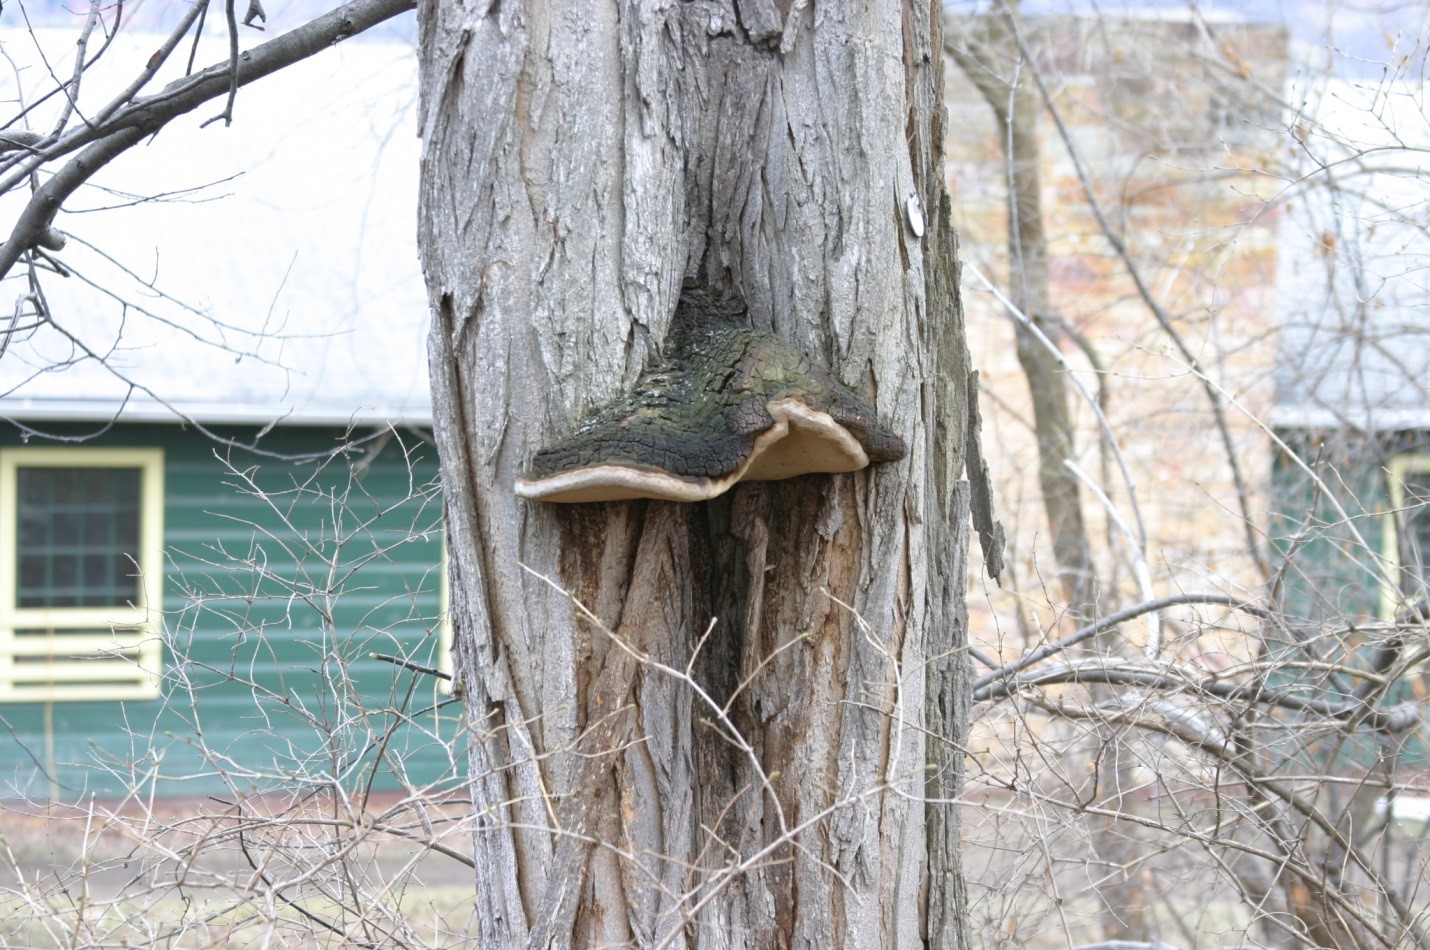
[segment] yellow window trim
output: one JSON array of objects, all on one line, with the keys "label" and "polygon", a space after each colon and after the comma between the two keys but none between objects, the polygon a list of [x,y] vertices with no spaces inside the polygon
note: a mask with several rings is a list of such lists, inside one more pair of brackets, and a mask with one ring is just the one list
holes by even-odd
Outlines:
[{"label": "yellow window trim", "polygon": [[[0,449],[0,564],[7,565],[0,573],[0,702],[83,701],[155,698],[159,695],[162,658],[161,636],[164,469],[163,449],[24,446]],[[133,468],[140,469],[140,538],[139,543],[140,603],[125,607],[47,608],[17,608],[16,565],[18,561],[18,469],[24,467]],[[18,634],[18,630],[38,630],[46,634]]]},{"label": "yellow window trim", "polygon": [[1406,502],[1406,478],[1413,474],[1430,474],[1430,453],[1415,452],[1398,455],[1392,458],[1387,466],[1388,478],[1388,507],[1385,515],[1382,542],[1382,560],[1391,570],[1391,576],[1395,578],[1397,586],[1393,588],[1386,583],[1381,584],[1380,610],[1382,619],[1392,621],[1403,599],[1403,594],[1399,587],[1402,566],[1400,540],[1400,521]]}]

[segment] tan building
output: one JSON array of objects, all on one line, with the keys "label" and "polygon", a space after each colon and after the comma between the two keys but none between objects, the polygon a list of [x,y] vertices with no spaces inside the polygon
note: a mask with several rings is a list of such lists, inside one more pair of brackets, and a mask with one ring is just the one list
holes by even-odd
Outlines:
[{"label": "tan building", "polygon": [[[1245,594],[1261,586],[1270,444],[1260,423],[1270,412],[1275,354],[1278,196],[1284,129],[1279,95],[1285,78],[1287,37],[1282,25],[1195,22],[1185,19],[1102,20],[1056,17],[1027,21],[1022,36],[1036,63],[1017,67],[1020,82],[1041,82],[1053,109],[1040,109],[1038,132],[1052,309],[1066,328],[1056,342],[1078,385],[1102,404],[1117,446],[1111,447],[1086,399],[1071,389],[1077,436],[1072,461],[1104,492],[1141,547],[1156,595],[1196,589]],[[1066,627],[1040,487],[1028,381],[1016,357],[1014,320],[973,270],[1004,292],[1009,288],[1006,130],[998,127],[992,109],[958,66],[949,63],[948,178],[966,267],[962,283],[973,358],[983,377],[984,441],[1008,538],[1008,576],[1001,587],[975,578],[973,639],[1008,656]],[[1085,485],[1081,494],[1099,582],[1096,614],[1105,615],[1141,599],[1130,542],[1109,520],[1106,506]],[[1226,425],[1224,437],[1207,390],[1216,393]],[[1215,654],[1212,645],[1188,643],[1185,649]]]}]

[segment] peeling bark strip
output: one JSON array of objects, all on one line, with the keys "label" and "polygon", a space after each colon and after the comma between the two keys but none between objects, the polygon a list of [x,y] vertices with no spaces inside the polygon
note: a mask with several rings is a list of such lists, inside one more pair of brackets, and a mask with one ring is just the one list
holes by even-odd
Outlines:
[{"label": "peeling bark strip", "polygon": [[[965,458],[967,371],[942,176],[938,4],[632,0],[464,3],[429,0],[421,5],[424,163],[420,230],[434,319],[429,348],[447,508],[456,663],[472,729],[473,797],[484,822],[475,841],[482,946],[857,947],[968,944],[953,799],[962,781],[958,744],[966,717],[962,598],[966,505],[954,492]],[[641,501],[558,507],[519,500],[510,488],[539,447],[633,384],[664,339],[685,277],[747,299],[753,325],[821,358],[910,448],[906,459],[855,473],[742,485],[700,506]],[[902,223],[909,194],[935,213],[921,242]],[[948,741],[928,745],[923,725],[931,712]],[[941,798],[931,839],[925,789]]]}]

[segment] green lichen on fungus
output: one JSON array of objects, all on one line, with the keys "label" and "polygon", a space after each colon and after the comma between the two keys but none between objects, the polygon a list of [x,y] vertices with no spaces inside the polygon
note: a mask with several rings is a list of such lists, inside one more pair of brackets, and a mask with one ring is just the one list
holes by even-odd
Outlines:
[{"label": "green lichen on fungus", "polygon": [[739,480],[772,480],[812,472],[849,472],[873,462],[898,460],[907,452],[903,440],[879,422],[872,408],[821,364],[777,336],[740,325],[744,307],[736,301],[717,302],[699,290],[686,292],[675,313],[669,358],[643,373],[633,390],[596,413],[568,437],[536,453],[527,476],[516,481],[518,495],[555,502],[600,501],[644,497],[694,502],[716,496]]}]

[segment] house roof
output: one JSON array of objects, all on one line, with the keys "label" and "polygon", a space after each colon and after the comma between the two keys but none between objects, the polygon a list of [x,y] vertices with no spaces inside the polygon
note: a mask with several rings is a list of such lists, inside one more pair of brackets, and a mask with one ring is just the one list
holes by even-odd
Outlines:
[{"label": "house roof", "polygon": [[[55,224],[70,240],[56,257],[73,275],[40,274],[53,326],[22,317],[0,364],[0,418],[32,420],[193,420],[212,423],[431,424],[424,341],[429,313],[415,245],[419,149],[416,127],[416,63],[409,45],[350,40],[239,91],[232,125],[202,123],[223,109],[219,101],[179,119],[150,140],[117,159],[71,199]],[[13,73],[0,72],[0,97],[31,100],[51,82],[38,51],[61,73],[74,56],[75,31],[0,31],[4,52],[20,66],[18,91]],[[121,33],[83,85],[79,111],[95,108],[132,76],[160,43],[157,36]],[[27,292],[21,267],[0,292],[7,304]],[[226,43],[205,41],[197,56],[200,65],[226,56]],[[0,218],[13,221],[23,195],[0,199]],[[32,127],[44,129],[54,118],[42,109],[32,116]],[[245,32],[246,46],[270,38]],[[161,74],[149,91],[175,77]]]},{"label": "house roof", "polygon": [[[1424,177],[1424,148],[1430,145],[1430,129],[1424,116],[1424,86],[1339,81],[1328,84],[1317,101],[1316,117],[1329,135],[1312,134],[1307,148],[1325,160],[1305,163],[1304,178],[1292,187],[1280,227],[1278,289],[1282,326],[1277,363],[1273,424],[1285,427],[1336,428],[1345,426],[1372,431],[1430,428],[1430,185]],[[1333,145],[1330,135],[1352,144]]]}]

